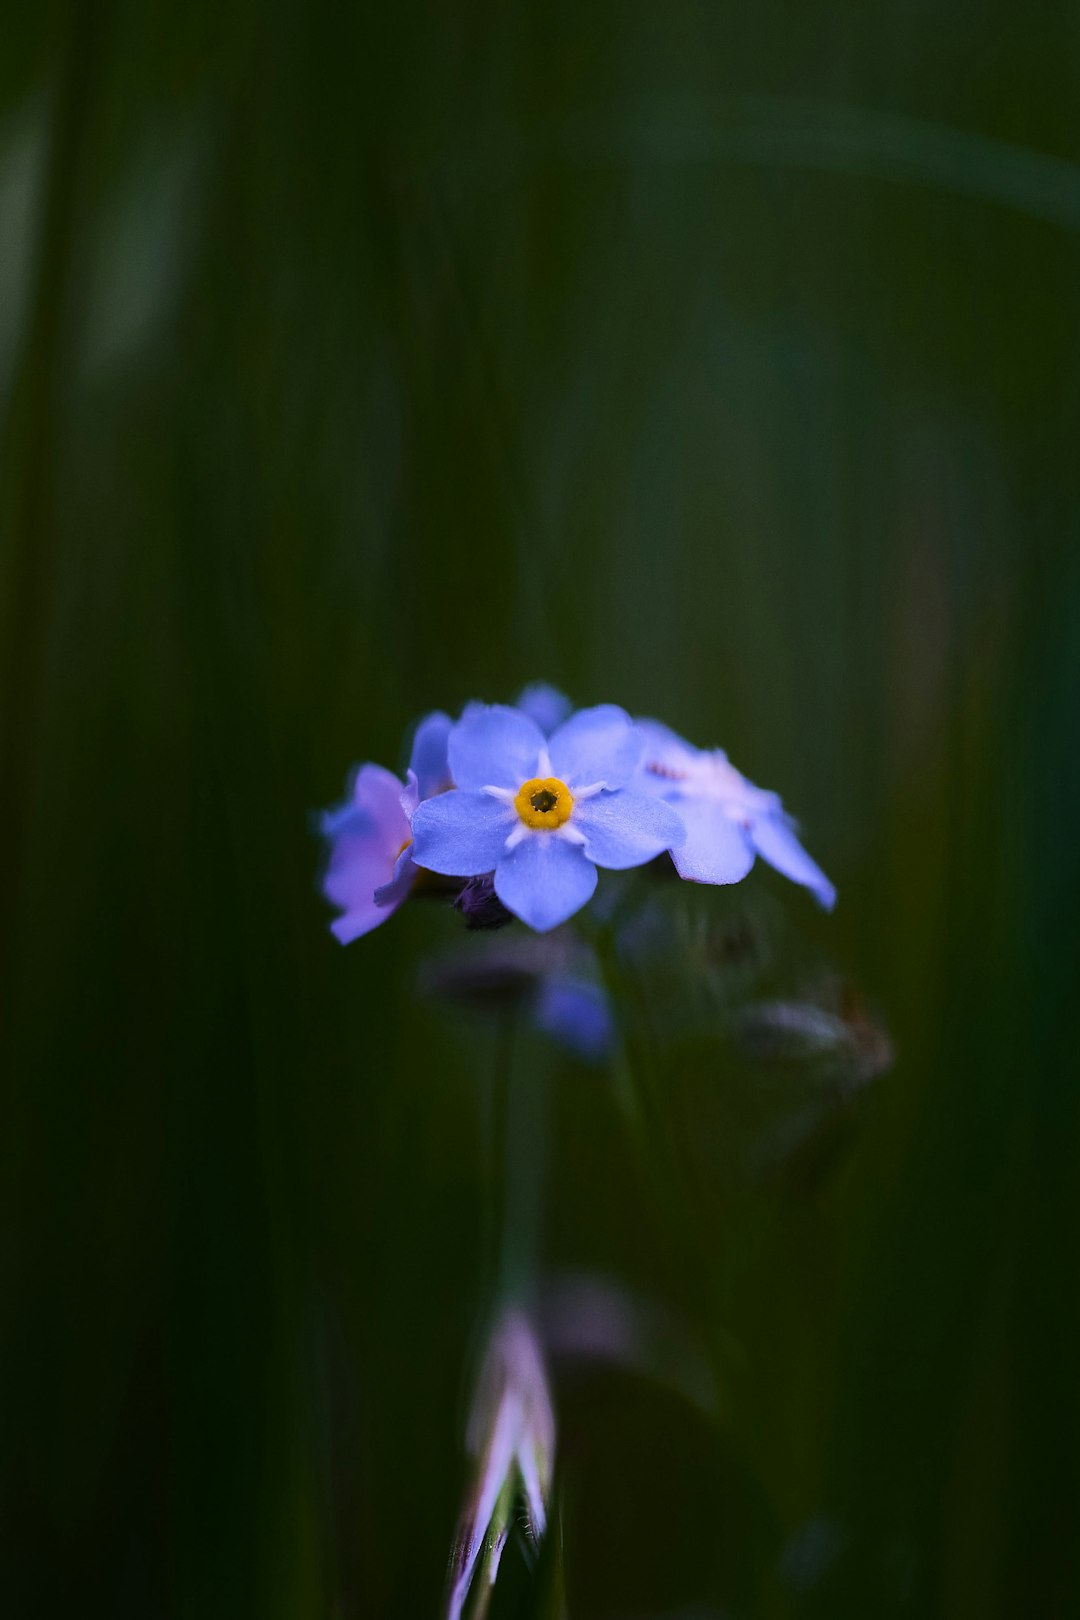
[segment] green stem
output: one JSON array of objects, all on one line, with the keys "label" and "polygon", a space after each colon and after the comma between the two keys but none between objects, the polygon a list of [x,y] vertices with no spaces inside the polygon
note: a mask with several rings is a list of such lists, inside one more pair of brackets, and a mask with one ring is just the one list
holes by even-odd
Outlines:
[{"label": "green stem", "polygon": [[616,1095],[641,1174],[659,1217],[667,1229],[667,1236],[689,1294],[703,1305],[707,1305],[708,1267],[703,1262],[700,1238],[702,1223],[694,1215],[686,1174],[652,1050],[642,1034],[640,996],[620,961],[612,927],[600,930],[593,942],[604,985],[613,1007],[618,1035],[618,1053],[614,1069]]},{"label": "green stem", "polygon": [[522,1060],[517,1041],[517,1011],[510,1008],[504,1015],[497,1039],[491,1098],[491,1127],[489,1147],[490,1223],[490,1269],[497,1299],[526,1301],[534,1285],[542,1215],[546,1149],[548,1100],[546,1089]]}]

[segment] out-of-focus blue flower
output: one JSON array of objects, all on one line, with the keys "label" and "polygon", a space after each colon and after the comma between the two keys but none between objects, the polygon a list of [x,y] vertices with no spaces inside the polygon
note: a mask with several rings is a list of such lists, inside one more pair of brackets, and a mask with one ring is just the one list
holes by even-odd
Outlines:
[{"label": "out-of-focus blue flower", "polygon": [[469,709],[450,733],[447,756],[456,789],[423,802],[412,815],[413,858],[418,865],[449,876],[470,877],[493,871],[495,892],[507,909],[539,932],[565,922],[591,898],[597,883],[597,865],[618,869],[637,866],[681,842],[684,832],[678,815],[660,797],[628,784],[641,759],[643,739],[623,710],[607,705],[576,712],[547,739],[535,721],[516,709],[502,706]]},{"label": "out-of-focus blue flower", "polygon": [[354,771],[345,803],[321,816],[320,830],[331,846],[322,884],[324,896],[342,910],[329,927],[342,944],[350,943],[385,921],[407,897],[417,873],[411,857],[412,816],[419,802],[446,790],[450,784],[446,747],[452,723],[448,715],[437,711],[420,722],[414,737],[406,783],[381,766],[368,763]]},{"label": "out-of-focus blue flower", "polygon": [[716,884],[735,883],[747,875],[757,854],[792,881],[808,888],[823,907],[831,910],[836,901],[835,887],[799,843],[794,820],[784,811],[779,795],[751,784],[729,761],[723,750],[699,750],[658,722],[647,720],[637,722],[645,740],[638,782],[676,808],[687,832],[684,841],[670,853],[681,877],[693,881]]},{"label": "out-of-focus blue flower", "polygon": [[515,702],[514,706],[534,721],[545,735],[550,736],[572,713],[572,704],[564,694],[549,684],[540,681],[530,683],[522,690]]},{"label": "out-of-focus blue flower", "polygon": [[605,1063],[611,1052],[615,1038],[615,1025],[609,998],[603,987],[589,980],[574,975],[552,974],[541,979],[532,1013],[537,1027],[585,1063],[596,1064]]}]

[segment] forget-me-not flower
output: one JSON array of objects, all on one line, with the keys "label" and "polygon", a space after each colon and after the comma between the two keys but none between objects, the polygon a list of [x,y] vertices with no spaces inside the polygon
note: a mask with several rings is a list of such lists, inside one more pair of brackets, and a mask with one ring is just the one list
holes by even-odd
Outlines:
[{"label": "forget-me-not flower", "polygon": [[834,886],[799,843],[795,822],[784,810],[779,795],[752,785],[730,762],[723,750],[700,750],[658,722],[647,720],[637,722],[645,741],[638,781],[676,808],[687,832],[684,841],[670,852],[677,870],[684,879],[711,884],[735,883],[747,875],[757,854],[792,881],[808,888],[823,907],[832,910],[837,895]]},{"label": "forget-me-not flower", "polygon": [[504,705],[469,709],[450,733],[447,756],[456,789],[420,804],[412,818],[414,862],[441,874],[468,877],[494,871],[494,890],[506,908],[538,932],[566,921],[591,898],[597,883],[597,865],[618,869],[640,865],[682,841],[680,817],[660,798],[629,784],[641,759],[644,739],[623,710],[606,704],[573,714],[547,738],[532,718]]},{"label": "forget-me-not flower", "polygon": [[323,816],[319,828],[331,847],[322,885],[324,896],[343,912],[329,926],[342,945],[352,942],[385,921],[407,897],[418,872],[412,861],[412,818],[418,803],[449,788],[447,741],[453,723],[447,715],[438,711],[423,719],[415,733],[406,783],[379,765],[366,763],[354,772],[346,802]]}]

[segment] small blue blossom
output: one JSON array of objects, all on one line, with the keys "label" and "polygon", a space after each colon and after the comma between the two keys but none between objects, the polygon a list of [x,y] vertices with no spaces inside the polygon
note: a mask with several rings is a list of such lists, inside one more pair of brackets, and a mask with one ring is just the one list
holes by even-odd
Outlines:
[{"label": "small blue blossom", "polygon": [[588,979],[570,973],[552,973],[541,979],[533,1012],[534,1022],[543,1032],[573,1053],[581,1061],[591,1064],[602,1064],[610,1055],[615,1039],[615,1025],[610,1000],[602,986]]},{"label": "small blue blossom", "polygon": [[417,874],[411,855],[412,836],[411,821],[418,803],[450,787],[446,745],[452,724],[449,716],[438,711],[426,717],[416,728],[406,783],[385,768],[368,762],[355,771],[345,803],[322,816],[319,829],[331,846],[322,884],[323,894],[343,912],[329,926],[342,945],[350,943],[384,922],[407,898]]},{"label": "small blue blossom", "polygon": [[597,883],[597,865],[618,869],[639,865],[680,843],[684,834],[678,815],[656,795],[629,784],[639,765],[644,739],[623,710],[607,705],[576,712],[547,738],[533,719],[518,710],[504,706],[470,707],[449,735],[448,756],[455,789],[419,805],[412,819],[413,858],[418,865],[449,876],[470,877],[493,871],[495,892],[507,909],[534,929],[545,932],[568,919],[591,898]]},{"label": "small blue blossom", "polygon": [[687,832],[684,841],[670,853],[681,878],[711,884],[735,883],[746,876],[758,855],[789,879],[809,889],[824,908],[832,910],[837,895],[834,886],[803,848],[796,834],[796,822],[784,811],[779,795],[751,784],[729,761],[723,750],[699,750],[658,722],[647,720],[637,722],[645,741],[638,782],[676,808]]}]

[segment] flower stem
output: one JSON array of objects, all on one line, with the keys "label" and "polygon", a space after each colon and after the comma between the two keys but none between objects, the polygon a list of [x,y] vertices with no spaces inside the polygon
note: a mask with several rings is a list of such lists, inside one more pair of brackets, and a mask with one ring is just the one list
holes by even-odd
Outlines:
[{"label": "flower stem", "polygon": [[490,1270],[497,1300],[526,1303],[534,1287],[542,1215],[547,1133],[548,1100],[544,1086],[524,1061],[517,1038],[518,1012],[512,1008],[505,1011],[497,1038],[491,1097],[489,1151],[490,1219],[489,1238]]},{"label": "flower stem", "polygon": [[614,1070],[616,1094],[643,1180],[667,1232],[667,1237],[687,1290],[700,1304],[707,1305],[708,1267],[702,1264],[701,1223],[694,1213],[682,1157],[658,1078],[653,1052],[642,1034],[635,990],[620,961],[613,928],[599,930],[593,943],[606,990],[616,1014],[618,1049]]}]

